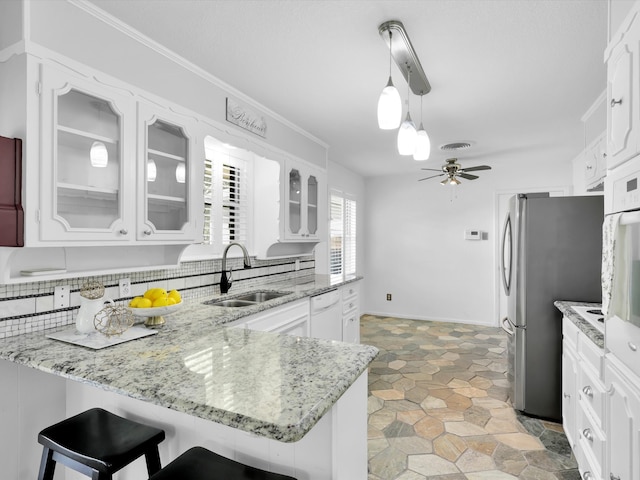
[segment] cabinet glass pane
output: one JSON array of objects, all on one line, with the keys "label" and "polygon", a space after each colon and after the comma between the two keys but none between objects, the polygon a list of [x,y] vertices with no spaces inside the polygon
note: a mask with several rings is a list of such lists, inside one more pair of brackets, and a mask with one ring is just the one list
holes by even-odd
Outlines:
[{"label": "cabinet glass pane", "polygon": [[302,188],[300,171],[293,169],[289,172],[289,228],[292,233],[296,234],[300,232],[301,226],[301,188]]},{"label": "cabinet glass pane", "polygon": [[121,119],[108,101],[77,91],[73,89],[57,98],[57,115],[55,156],[56,182],[56,214],[67,222],[71,228],[108,228],[120,217]]},{"label": "cabinet glass pane", "polygon": [[157,230],[180,230],[188,221],[187,185],[188,173],[188,139],[181,128],[162,121],[158,120],[148,126],[146,175],[147,181],[147,208],[148,221],[152,223]]},{"label": "cabinet glass pane", "polygon": [[315,176],[310,176],[308,179],[308,194],[307,213],[308,233],[313,235],[317,233],[318,207],[318,184],[317,180]]}]

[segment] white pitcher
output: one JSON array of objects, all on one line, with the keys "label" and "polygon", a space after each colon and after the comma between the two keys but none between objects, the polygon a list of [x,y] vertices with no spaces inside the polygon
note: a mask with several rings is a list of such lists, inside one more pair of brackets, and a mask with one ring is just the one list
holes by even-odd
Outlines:
[{"label": "white pitcher", "polygon": [[106,299],[102,297],[95,299],[90,299],[80,296],[81,304],[76,319],[76,328],[79,333],[91,333],[95,331],[94,318],[97,313],[104,307],[105,302],[110,301],[110,299]]}]

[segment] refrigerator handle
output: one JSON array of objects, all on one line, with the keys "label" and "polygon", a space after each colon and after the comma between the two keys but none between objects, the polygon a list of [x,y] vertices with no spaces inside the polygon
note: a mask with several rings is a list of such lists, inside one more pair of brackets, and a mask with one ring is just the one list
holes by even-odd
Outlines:
[{"label": "refrigerator handle", "polygon": [[509,336],[513,336],[515,332],[510,321],[508,317],[504,317],[501,322],[501,327]]},{"label": "refrigerator handle", "polygon": [[[506,295],[509,296],[510,292],[512,273],[513,256],[513,238],[511,220],[511,216],[508,212],[505,222],[502,239],[501,264],[502,280]],[[505,253],[507,253],[507,247],[508,249],[508,266],[505,262]]]}]

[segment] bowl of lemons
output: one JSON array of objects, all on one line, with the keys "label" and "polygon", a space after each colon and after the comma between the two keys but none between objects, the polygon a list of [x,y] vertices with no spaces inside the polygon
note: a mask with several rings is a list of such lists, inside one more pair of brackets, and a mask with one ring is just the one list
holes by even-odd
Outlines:
[{"label": "bowl of lemons", "polygon": [[161,288],[151,288],[146,291],[143,296],[134,297],[129,303],[129,307],[134,316],[141,317],[146,317],[145,326],[150,327],[157,327],[165,324],[165,320],[162,315],[168,315],[180,309],[182,305],[182,299],[180,293],[176,290],[167,291]]}]

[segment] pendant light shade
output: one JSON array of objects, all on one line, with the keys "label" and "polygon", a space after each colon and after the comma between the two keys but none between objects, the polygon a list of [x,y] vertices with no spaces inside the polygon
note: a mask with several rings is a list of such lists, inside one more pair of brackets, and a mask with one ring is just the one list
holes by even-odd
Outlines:
[{"label": "pendant light shade", "polygon": [[99,168],[103,168],[107,167],[108,163],[108,152],[105,144],[101,142],[95,141],[92,145],[90,149],[90,156],[91,166]]},{"label": "pendant light shade", "polygon": [[417,131],[408,111],[405,121],[401,125],[398,132],[397,143],[398,151],[400,155],[412,155],[414,152],[416,147]]},{"label": "pendant light shade", "polygon": [[402,103],[400,95],[398,91],[393,84],[391,76],[390,76],[387,84],[380,96],[378,102],[378,124],[380,129],[390,130],[398,128],[400,124],[402,116]]},{"label": "pendant light shade", "polygon": [[414,160],[421,161],[428,160],[430,155],[430,139],[422,124],[421,124],[416,134],[416,138],[415,149],[413,155]]},{"label": "pendant light shade", "polygon": [[147,181],[150,182],[155,182],[157,174],[157,169],[156,164],[154,160],[150,159],[147,163]]}]

